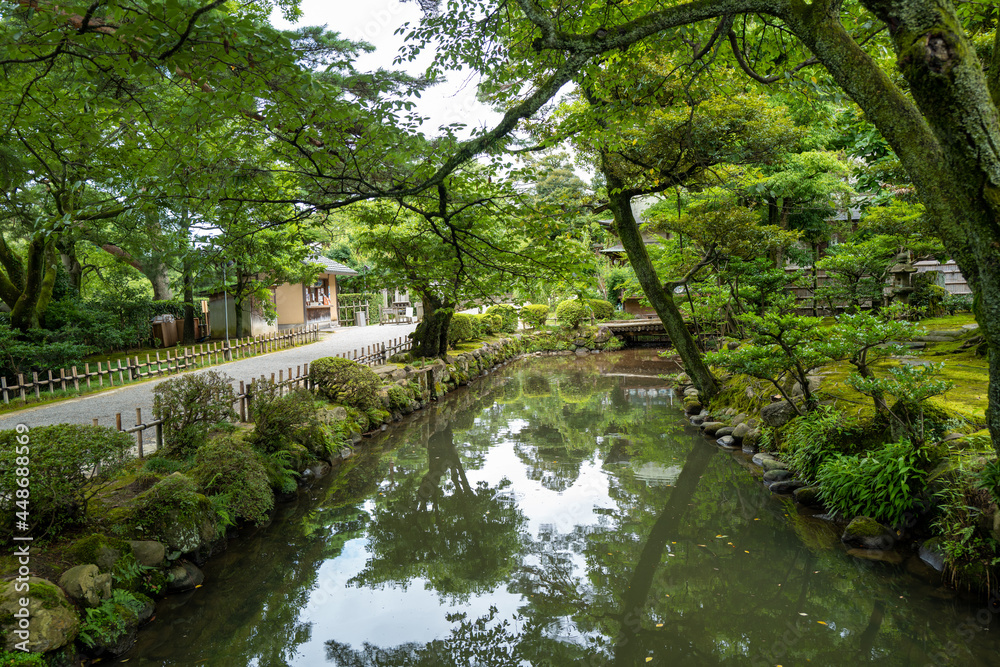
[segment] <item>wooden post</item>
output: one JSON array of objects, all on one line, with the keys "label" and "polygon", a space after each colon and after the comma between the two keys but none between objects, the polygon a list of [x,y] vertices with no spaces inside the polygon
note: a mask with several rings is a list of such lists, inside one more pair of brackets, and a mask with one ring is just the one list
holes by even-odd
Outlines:
[{"label": "wooden post", "polygon": [[98,367],[97,374],[99,383],[99,387],[103,388],[103,377],[102,362],[98,362]]},{"label": "wooden post", "polygon": [[18,389],[19,389],[22,401],[26,401],[25,389],[24,385],[23,374],[18,374]]},{"label": "wooden post", "polygon": [[92,425],[96,427],[97,426],[99,425],[99,419],[97,418],[93,418],[92,421]]},{"label": "wooden post", "polygon": [[38,376],[37,372],[32,372],[32,382],[36,399],[40,399],[40,392],[39,385]]},{"label": "wooden post", "polygon": [[5,404],[9,404],[9,400],[7,382],[5,375],[0,380],[0,387],[2,387],[3,397]]},{"label": "wooden post", "polygon": [[[138,455],[140,459],[144,457],[143,446],[143,429],[139,428],[136,432],[136,436],[138,448]],[[136,426],[138,427],[142,426],[141,412],[141,408],[136,408]]]},{"label": "wooden post", "polygon": [[119,381],[120,384],[124,384],[123,372],[121,360],[118,360],[117,365],[117,369]]},{"label": "wooden post", "polygon": [[116,429],[119,431],[123,430],[122,429],[122,420],[121,413],[116,413]]},{"label": "wooden post", "polygon": [[156,451],[162,450],[163,445],[162,422],[158,422],[155,427],[154,433],[155,437]]},{"label": "wooden post", "polygon": [[[71,368],[73,376],[74,389],[78,394],[80,389],[79,384],[79,380],[76,366],[72,366]],[[36,390],[37,392],[37,387]]]},{"label": "wooden post", "polygon": [[59,372],[60,376],[61,390],[64,391],[66,390],[66,380],[65,369],[60,368]]},{"label": "wooden post", "polygon": [[245,393],[245,397],[247,417],[248,422],[252,421],[252,403],[255,384],[253,380],[251,380],[246,392]]},{"label": "wooden post", "polygon": [[246,399],[245,381],[240,381],[239,394],[239,409],[240,421],[245,424],[247,420]]}]

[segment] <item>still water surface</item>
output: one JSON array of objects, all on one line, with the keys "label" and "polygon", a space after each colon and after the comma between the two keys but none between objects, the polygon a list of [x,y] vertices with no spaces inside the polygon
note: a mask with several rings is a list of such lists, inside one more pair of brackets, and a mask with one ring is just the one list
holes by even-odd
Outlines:
[{"label": "still water surface", "polygon": [[270,526],[246,533],[208,563],[204,588],[164,600],[128,658],[131,665],[285,666],[754,665],[999,665],[997,622],[976,602],[953,597],[915,557],[898,567],[847,557],[835,531],[768,492],[747,470],[744,456],[721,451],[686,424],[677,399],[657,375],[674,370],[647,349],[583,358],[542,358],[513,364],[438,403],[370,442],[370,448],[279,512]]}]

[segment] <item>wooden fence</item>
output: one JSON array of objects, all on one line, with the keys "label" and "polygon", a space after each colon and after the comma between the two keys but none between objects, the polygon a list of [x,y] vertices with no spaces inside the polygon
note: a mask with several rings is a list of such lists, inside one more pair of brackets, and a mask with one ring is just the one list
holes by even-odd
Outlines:
[{"label": "wooden fence", "polygon": [[18,397],[26,401],[29,393],[39,400],[43,391],[53,395],[57,388],[63,391],[72,390],[80,393],[83,386],[87,389],[92,389],[96,378],[98,388],[104,387],[105,381],[112,387],[134,381],[222,363],[287,348],[295,345],[318,340],[319,325],[306,325],[277,333],[234,341],[203,344],[177,350],[172,357],[170,350],[164,351],[165,359],[157,351],[154,356],[146,353],[144,362],[137,356],[107,363],[97,362],[95,370],[89,363],[85,364],[81,374],[75,365],[68,370],[59,368],[57,377],[51,370],[41,375],[35,371],[27,381],[24,374],[18,374],[16,384],[9,383],[6,377],[0,378],[0,390],[5,404]]},{"label": "wooden fence", "polygon": [[[249,382],[239,381],[239,388],[233,403],[233,408],[242,423],[248,422],[252,414],[252,401],[261,386],[269,384],[277,388],[279,395],[300,387],[311,389],[312,385],[309,381],[309,363],[302,366],[296,366],[294,374],[291,367],[287,367],[287,377],[284,369],[279,370],[268,378],[264,375]],[[342,358],[350,359],[362,365],[373,366],[386,363],[389,357],[409,350],[411,345],[409,338],[397,338],[387,343],[376,344],[337,355]],[[115,413],[115,427],[120,431],[135,435],[139,458],[143,458],[145,454],[144,432],[152,428],[155,446],[153,452],[163,446],[162,419],[155,419],[144,423],[141,408],[136,408],[136,422],[133,427],[123,428],[122,413]],[[91,420],[95,426],[100,424],[97,418]]]}]

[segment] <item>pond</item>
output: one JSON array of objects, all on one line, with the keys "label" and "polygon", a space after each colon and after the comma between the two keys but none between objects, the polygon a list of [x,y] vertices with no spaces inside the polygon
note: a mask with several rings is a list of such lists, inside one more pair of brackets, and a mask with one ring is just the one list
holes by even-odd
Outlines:
[{"label": "pond", "polygon": [[379,666],[636,665],[997,665],[1000,642],[988,608],[949,592],[915,556],[898,566],[848,557],[831,525],[799,512],[788,499],[772,496],[748,470],[745,455],[721,451],[684,420],[679,401],[659,375],[675,369],[649,349],[582,358],[546,357],[514,363],[457,392],[369,442],[367,449],[279,512],[269,526],[243,534],[206,565],[205,587],[159,602],[157,614],[126,658],[133,665]]}]

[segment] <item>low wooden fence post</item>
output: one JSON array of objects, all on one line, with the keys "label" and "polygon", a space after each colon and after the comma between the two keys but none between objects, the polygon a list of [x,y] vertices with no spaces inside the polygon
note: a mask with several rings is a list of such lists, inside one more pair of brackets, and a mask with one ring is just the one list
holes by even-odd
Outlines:
[{"label": "low wooden fence post", "polygon": [[141,408],[136,408],[136,437],[138,448],[138,455],[140,459],[144,458],[143,443],[143,433],[141,413]]}]

